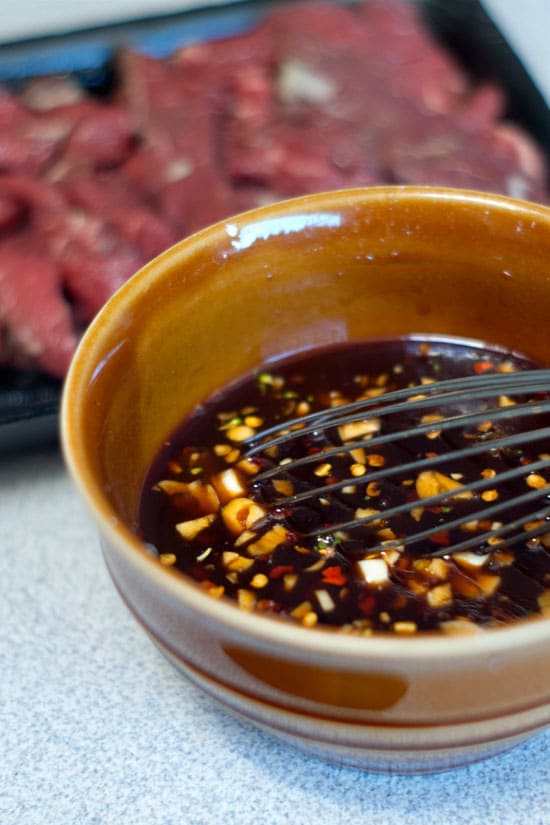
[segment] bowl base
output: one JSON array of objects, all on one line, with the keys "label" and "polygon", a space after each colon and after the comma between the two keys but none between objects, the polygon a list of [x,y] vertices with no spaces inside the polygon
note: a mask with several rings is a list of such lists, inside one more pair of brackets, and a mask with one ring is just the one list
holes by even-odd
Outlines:
[{"label": "bowl base", "polygon": [[[357,726],[338,720],[322,721],[308,714],[282,710],[270,704],[243,694],[213,678],[176,656],[162,645],[157,638],[153,638],[154,643],[177,670],[224,708],[240,719],[252,724],[308,756],[367,772],[399,774],[403,775],[437,773],[466,766],[490,758],[513,748],[540,732],[540,728],[482,741],[477,735],[474,742],[432,747],[426,740],[426,732],[432,730],[434,740],[441,735],[441,728],[412,727],[392,728],[392,748],[375,745],[377,739],[388,740],[388,730],[386,726],[362,725],[358,731]],[[416,736],[423,742],[411,744]],[[479,725],[474,725],[473,729],[479,731]]]}]

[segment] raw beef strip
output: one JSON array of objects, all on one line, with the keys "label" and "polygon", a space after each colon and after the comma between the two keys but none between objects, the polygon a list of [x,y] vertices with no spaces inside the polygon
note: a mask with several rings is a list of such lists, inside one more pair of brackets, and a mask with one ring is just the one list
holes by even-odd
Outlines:
[{"label": "raw beef strip", "polygon": [[55,154],[60,138],[58,131],[42,128],[40,118],[36,115],[27,110],[5,91],[0,90],[0,172],[23,172],[31,174],[38,174],[51,162]]},{"label": "raw beef strip", "polygon": [[[305,111],[322,111],[324,115],[358,125],[368,121],[377,121],[383,109],[376,107],[370,87],[380,87],[380,79],[371,76],[368,70],[367,39],[366,29],[358,15],[346,8],[324,3],[314,3],[285,8],[273,16],[272,23],[276,45],[276,73],[274,81],[278,105],[278,116],[285,117],[291,116],[298,117]],[[393,105],[386,92],[380,89],[380,104]]]},{"label": "raw beef strip", "polygon": [[82,326],[90,322],[108,300],[129,278],[141,268],[145,261],[134,249],[121,247],[108,256],[92,252],[84,257],[78,248],[72,248],[67,250],[60,264],[63,276],[64,285],[74,304],[75,321]]},{"label": "raw beef strip", "polygon": [[432,39],[417,7],[412,3],[399,0],[367,0],[357,7],[365,29],[367,58],[370,72],[385,79],[388,95],[406,98],[430,112],[452,112],[468,89],[467,77],[449,53]]},{"label": "raw beef strip", "polygon": [[329,118],[320,116],[305,123],[275,120],[260,130],[249,130],[240,137],[235,126],[228,128],[230,139],[227,149],[227,169],[235,184],[250,183],[263,186],[273,193],[283,197],[324,190],[377,183],[381,180],[369,162],[369,154],[362,149],[360,132]]},{"label": "raw beef strip", "polygon": [[459,107],[454,110],[453,115],[458,128],[467,132],[479,130],[491,125],[505,114],[507,106],[507,100],[504,91],[493,83],[484,82],[474,87]]},{"label": "raw beef strip", "polygon": [[92,110],[85,112],[76,121],[68,138],[61,161],[61,165],[69,168],[82,167],[97,170],[108,169],[122,165],[129,157],[135,145],[135,136],[128,112],[121,107],[113,105],[95,105]]},{"label": "raw beef strip", "polygon": [[4,347],[11,353],[11,360],[20,366],[37,367],[60,378],[64,376],[77,343],[69,308],[62,295],[59,270],[43,250],[38,249],[33,239],[19,237],[0,243],[0,325],[3,329]]},{"label": "raw beef strip", "polygon": [[34,174],[49,174],[50,178],[57,175],[50,169],[60,164],[63,168],[79,166],[102,169],[120,165],[125,161],[134,147],[135,140],[128,114],[125,110],[112,104],[103,104],[90,99],[34,112],[24,107],[13,97],[0,93],[0,172]]},{"label": "raw beef strip", "polygon": [[145,146],[125,167],[127,172],[158,204],[163,216],[181,233],[189,233],[231,213],[231,194],[219,162],[217,113],[210,104],[209,97],[202,82],[192,72],[186,73],[184,69],[126,51],[121,59],[122,75],[122,89],[137,131]]},{"label": "raw beef strip", "polygon": [[[278,66],[260,66],[234,70],[230,85],[225,128],[225,161],[232,182],[239,185],[245,182],[264,186],[281,196],[380,182],[376,164],[364,130],[357,125],[357,111],[365,109],[363,84],[358,82],[357,62],[350,57],[348,40],[342,37],[343,31],[348,34],[360,55],[361,40],[358,36],[355,17],[348,10],[317,3],[307,10],[306,22],[312,12],[313,33],[320,26],[333,32],[331,47],[327,49],[309,30],[287,36],[296,48],[287,43],[285,17],[281,19],[276,41],[284,58]],[[302,18],[305,10],[301,8],[289,14]]]},{"label": "raw beef strip", "polygon": [[[338,135],[338,128],[327,126],[331,119],[342,126],[336,152],[330,151],[331,158],[341,152],[352,160],[340,186],[377,181],[465,186],[541,200],[544,196],[544,166],[541,154],[530,141],[496,122],[505,107],[505,97],[489,84],[472,91],[450,57],[432,43],[412,5],[386,0],[372,0],[357,7],[340,8],[322,3],[286,8],[272,18],[278,62],[270,122],[265,118],[262,130],[238,102],[243,92],[235,85],[237,99],[227,126],[229,170],[234,177],[263,182],[283,194],[334,186],[328,176],[291,178],[301,162],[300,149],[313,163],[321,150],[315,144],[316,125],[324,147],[330,147],[330,135]],[[250,173],[255,169],[264,175],[259,179]]]},{"label": "raw beef strip", "polygon": [[40,237],[49,249],[55,252],[60,250],[66,241],[68,236],[72,231],[71,226],[67,227],[68,219],[68,209],[66,201],[56,187],[44,180],[28,175],[7,174],[0,177],[0,197],[6,200],[10,200],[24,213],[27,226],[33,237]]},{"label": "raw beef strip", "polygon": [[297,44],[302,51],[311,48],[311,55],[319,55],[324,45],[330,50],[338,50],[343,54],[363,49],[365,42],[364,26],[355,6],[350,6],[318,0],[314,2],[305,2],[285,5],[271,13],[269,20],[271,35],[275,44],[275,56],[277,61],[296,50]]},{"label": "raw beef strip", "polygon": [[65,166],[85,165],[94,168],[108,168],[124,163],[134,145],[134,137],[127,112],[114,105],[104,105],[91,99],[35,112],[24,107],[15,98],[0,92],[0,172],[19,173],[34,175],[43,174],[60,161]]},{"label": "raw beef strip", "polygon": [[18,203],[18,201],[7,192],[0,190],[0,236],[12,231],[24,220],[25,214],[25,210],[22,204]]},{"label": "raw beef strip", "polygon": [[435,115],[429,118],[419,116],[416,110],[412,109],[403,121],[401,129],[386,134],[384,154],[388,177],[395,182],[406,184],[457,186],[495,192],[540,201],[545,199],[545,170],[541,154],[526,136],[504,123],[496,123],[474,131],[459,130],[454,118],[444,115]]},{"label": "raw beef strip", "polygon": [[274,66],[263,67],[265,85],[270,87],[271,97],[262,107],[249,105],[254,99],[238,72],[234,72],[225,130],[225,150],[229,172],[233,181],[249,180],[261,183],[281,195],[382,182],[377,158],[380,136],[385,124],[393,124],[400,101],[388,95],[384,80],[369,71],[366,27],[356,12],[324,2],[287,8],[270,18],[277,60]]},{"label": "raw beef strip", "polygon": [[187,45],[175,51],[170,61],[180,65],[190,73],[201,76],[209,87],[218,89],[224,86],[235,69],[254,68],[273,64],[275,57],[275,45],[270,16],[247,33],[227,38],[223,38]]},{"label": "raw beef strip", "polygon": [[402,124],[401,107],[403,101],[427,116],[439,113],[458,113],[466,127],[477,128],[501,114],[505,107],[505,98],[501,91],[487,84],[481,89],[471,89],[465,75],[449,54],[431,39],[414,5],[393,0],[372,0],[349,8],[338,8],[324,3],[297,6],[275,15],[273,25],[277,30],[278,94],[285,107],[319,103],[325,113],[361,127],[365,142],[375,151],[387,129],[400,129]]},{"label": "raw beef strip", "polygon": [[155,257],[178,240],[178,234],[150,208],[126,177],[119,172],[97,173],[93,176],[84,174],[72,175],[60,182],[61,189],[71,204],[84,210],[88,213],[100,217],[148,259]]},{"label": "raw beef strip", "polygon": [[88,323],[104,303],[123,282],[146,262],[146,256],[129,243],[101,217],[70,205],[59,188],[46,182],[21,176],[0,176],[0,194],[4,191],[24,206],[28,214],[28,229],[33,238],[39,239],[50,258],[57,266],[65,287],[75,303],[75,312],[79,323]]}]

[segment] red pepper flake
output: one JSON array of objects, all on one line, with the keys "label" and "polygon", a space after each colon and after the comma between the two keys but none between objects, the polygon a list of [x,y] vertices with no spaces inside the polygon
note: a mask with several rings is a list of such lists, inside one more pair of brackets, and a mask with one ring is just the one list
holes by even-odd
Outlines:
[{"label": "red pepper flake", "polygon": [[360,597],[358,601],[358,606],[361,611],[364,615],[368,616],[372,615],[376,607],[376,600],[374,596],[370,595],[365,595]]},{"label": "red pepper flake", "polygon": [[324,583],[338,585],[344,585],[348,579],[343,575],[342,570],[339,566],[332,566],[330,567],[325,567],[322,572],[322,578]]},{"label": "red pepper flake", "polygon": [[494,363],[490,361],[481,360],[474,363],[473,367],[475,374],[481,374],[493,368],[494,368]]},{"label": "red pepper flake", "polygon": [[450,542],[450,537],[449,530],[443,530],[430,536],[430,540],[435,543],[439,545],[445,546],[449,546]]},{"label": "red pepper flake", "polygon": [[294,565],[278,565],[273,567],[269,574],[269,579],[278,579],[282,577],[288,573],[294,572]]},{"label": "red pepper flake", "polygon": [[260,611],[267,612],[278,613],[282,612],[282,606],[277,602],[271,599],[263,599],[258,601],[256,606]]}]

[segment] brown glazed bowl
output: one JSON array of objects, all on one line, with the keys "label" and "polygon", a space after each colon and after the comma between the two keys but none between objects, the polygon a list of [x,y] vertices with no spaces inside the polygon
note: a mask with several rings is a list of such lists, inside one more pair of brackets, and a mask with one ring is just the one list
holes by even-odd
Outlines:
[{"label": "brown glazed bowl", "polygon": [[69,470],[99,529],[107,566],[124,601],[158,646],[181,672],[230,709],[314,755],[369,770],[404,772],[434,771],[468,763],[513,746],[550,722],[550,616],[466,636],[362,637],[296,626],[283,620],[241,611],[234,602],[208,597],[196,583],[160,565],[134,535],[136,508],[143,477],[160,446],[185,415],[214,390],[277,354],[332,342],[420,333],[470,337],[506,346],[550,366],[550,210],[538,205],[468,191],[398,187],[331,192],[275,204],[229,219],[187,238],[143,268],[112,298],[86,332],[66,380],[62,411],[62,441]]}]

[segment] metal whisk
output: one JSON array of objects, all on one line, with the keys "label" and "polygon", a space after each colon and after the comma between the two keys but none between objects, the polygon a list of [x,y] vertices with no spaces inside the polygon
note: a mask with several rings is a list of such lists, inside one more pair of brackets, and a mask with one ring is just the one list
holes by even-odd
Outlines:
[{"label": "metal whisk", "polygon": [[245,457],[261,464],[252,484],[260,500],[269,502],[271,517],[285,521],[298,535],[349,541],[362,540],[370,552],[400,548],[434,556],[471,550],[481,554],[498,545],[501,550],[519,542],[536,544],[550,535],[550,487],[544,474],[550,467],[550,368],[506,373],[492,373],[417,385],[315,412],[260,431],[247,441]]}]

